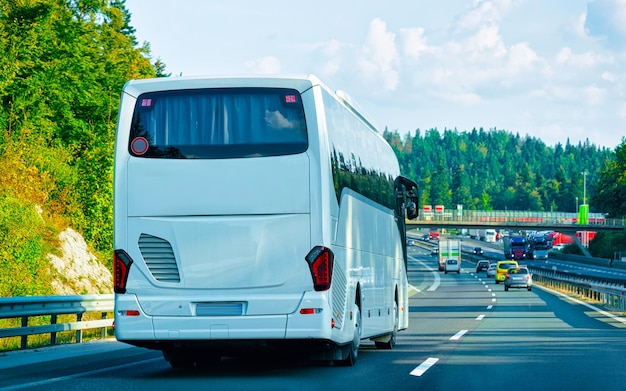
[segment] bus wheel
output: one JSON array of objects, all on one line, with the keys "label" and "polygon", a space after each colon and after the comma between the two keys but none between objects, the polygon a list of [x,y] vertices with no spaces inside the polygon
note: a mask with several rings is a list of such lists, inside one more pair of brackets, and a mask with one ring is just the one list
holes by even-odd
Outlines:
[{"label": "bus wheel", "polygon": [[391,350],[395,347],[398,329],[399,322],[398,307],[397,303],[394,300],[394,325],[393,330],[387,337],[389,338],[385,341],[375,341],[375,346],[379,349]]},{"label": "bus wheel", "polygon": [[362,329],[361,314],[359,306],[355,303],[353,308],[354,318],[354,334],[353,338],[347,358],[338,362],[339,366],[353,366],[356,364],[358,356],[358,351],[360,344],[362,333]]}]

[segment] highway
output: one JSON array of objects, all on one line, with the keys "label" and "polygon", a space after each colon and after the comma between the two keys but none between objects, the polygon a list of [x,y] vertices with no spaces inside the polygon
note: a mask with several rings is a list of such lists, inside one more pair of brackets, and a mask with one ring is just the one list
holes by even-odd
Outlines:
[{"label": "highway", "polygon": [[158,352],[129,346],[113,341],[105,341],[0,354],[0,390],[169,390],[347,390],[538,390],[624,390],[626,386],[626,319],[598,312],[591,307],[537,287],[530,292],[524,289],[505,291],[501,285],[496,285],[482,273],[476,275],[473,263],[464,262],[461,275],[437,272],[437,260],[425,249],[413,245],[410,249],[409,280],[413,287],[410,302],[410,328],[398,334],[397,347],[392,351],[377,350],[372,342],[364,340],[356,367],[338,367],[308,362],[293,354],[280,357],[267,354],[238,358],[225,358],[217,366],[190,370],[173,370]]}]

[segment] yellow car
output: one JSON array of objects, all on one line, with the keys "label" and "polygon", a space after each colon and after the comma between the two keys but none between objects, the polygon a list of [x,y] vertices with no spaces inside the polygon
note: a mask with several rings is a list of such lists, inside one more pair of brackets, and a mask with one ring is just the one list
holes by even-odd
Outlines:
[{"label": "yellow car", "polygon": [[496,284],[500,284],[499,283],[504,281],[507,273],[510,267],[517,267],[519,266],[517,261],[511,260],[506,260],[504,261],[499,261],[497,264],[496,269],[495,280]]}]

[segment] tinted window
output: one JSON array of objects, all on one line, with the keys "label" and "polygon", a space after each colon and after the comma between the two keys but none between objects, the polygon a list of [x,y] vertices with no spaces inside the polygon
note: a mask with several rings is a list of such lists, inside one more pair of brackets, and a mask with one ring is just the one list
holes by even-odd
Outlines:
[{"label": "tinted window", "polygon": [[394,187],[394,179],[399,174],[395,157],[386,147],[384,142],[376,132],[354,114],[339,103],[324,90],[324,107],[331,146],[330,155],[334,185],[337,197],[340,201],[342,189],[348,188],[374,201],[391,209],[395,208],[396,203]]},{"label": "tinted window", "polygon": [[301,153],[307,149],[307,139],[304,112],[299,92],[289,89],[253,88],[222,88],[169,91],[141,94],[138,98],[134,112],[129,143],[129,151],[133,156],[153,158],[227,158],[269,156]]}]

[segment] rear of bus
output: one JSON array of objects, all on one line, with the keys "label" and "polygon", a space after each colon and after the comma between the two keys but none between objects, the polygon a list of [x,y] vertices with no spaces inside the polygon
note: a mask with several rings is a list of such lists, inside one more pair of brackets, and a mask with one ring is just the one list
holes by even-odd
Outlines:
[{"label": "rear of bus", "polygon": [[115,162],[115,330],[118,340],[139,346],[162,350],[172,365],[185,362],[190,349],[201,347],[216,353],[222,347],[232,347],[232,341],[268,343],[275,341],[327,341],[333,339],[332,312],[328,307],[328,252],[316,246],[325,242],[319,220],[322,202],[319,190],[311,191],[312,186],[319,187],[319,141],[314,127],[307,129],[306,122],[315,124],[315,117],[305,119],[305,106],[313,107],[312,81],[306,78],[220,79],[169,78],[128,82],[123,91],[117,137]]}]

